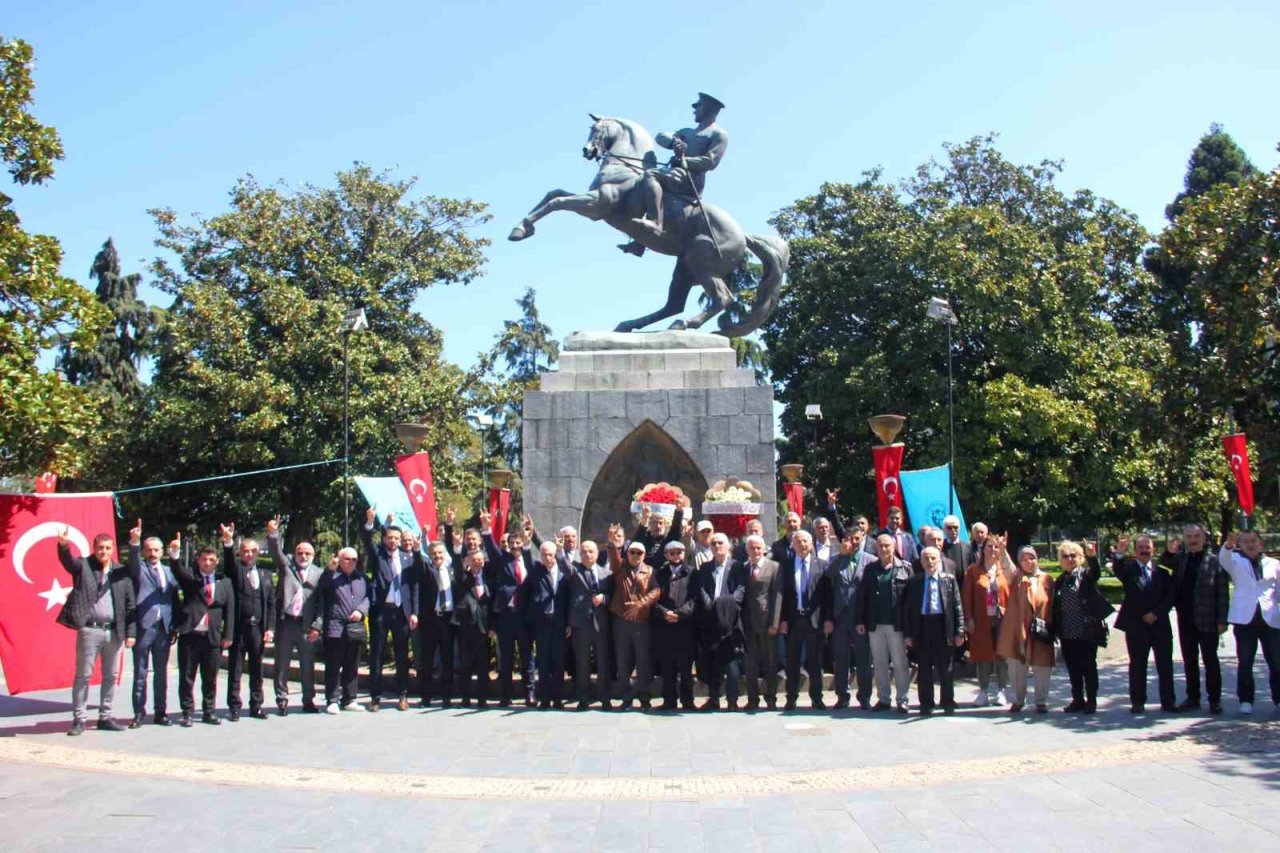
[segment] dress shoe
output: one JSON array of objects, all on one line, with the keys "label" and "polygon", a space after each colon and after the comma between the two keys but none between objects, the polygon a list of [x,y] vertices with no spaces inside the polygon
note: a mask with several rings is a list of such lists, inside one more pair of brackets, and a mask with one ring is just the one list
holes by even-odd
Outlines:
[{"label": "dress shoe", "polygon": [[202,723],[216,726],[222,723],[221,719],[212,712],[210,712],[203,715],[202,719]]},{"label": "dress shoe", "polygon": [[1223,706],[1219,703],[1210,703],[1209,713],[1213,715],[1221,715],[1223,712]]},{"label": "dress shoe", "polygon": [[184,728],[190,728],[193,724],[191,715],[188,713],[183,713],[180,718],[179,725]]},{"label": "dress shoe", "polygon": [[580,701],[575,705],[575,710],[580,712],[590,710],[590,703],[586,701]]},{"label": "dress shoe", "polygon": [[499,701],[498,705],[502,708],[510,707],[512,703],[511,699],[505,698]]},{"label": "dress shoe", "polygon": [[776,711],[777,707],[777,702],[776,698],[766,698],[766,706],[767,710],[772,711]]},{"label": "dress shoe", "polygon": [[735,699],[730,700],[726,700],[726,710],[733,712],[739,711],[740,709],[739,700]]},{"label": "dress shoe", "polygon": [[1016,714],[1021,713],[1024,707],[1022,703],[1012,703],[1009,709],[1010,713]]},{"label": "dress shoe", "polygon": [[699,706],[699,710],[702,711],[707,712],[719,710],[720,706],[718,698],[708,698]]},{"label": "dress shoe", "polygon": [[239,709],[231,709],[228,714],[227,720],[233,723],[239,721],[241,715]]},{"label": "dress shoe", "polygon": [[815,710],[823,710],[827,707],[823,699],[820,697],[813,697],[811,701],[811,708]]},{"label": "dress shoe", "polygon": [[289,706],[285,703],[279,703],[277,707],[278,707],[278,715],[281,717],[287,717],[289,713]]},{"label": "dress shoe", "polygon": [[746,704],[745,709],[750,712],[751,711],[757,711],[760,706],[760,702],[758,698],[754,699],[750,699]]},{"label": "dress shoe", "polygon": [[484,709],[487,705],[487,701],[482,698],[477,700],[477,707],[480,709]]},{"label": "dress shoe", "polygon": [[321,712],[321,710],[313,701],[308,703],[304,703],[303,708],[304,713],[313,714],[317,714]]},{"label": "dress shoe", "polygon": [[157,714],[154,718],[154,724],[158,726],[167,727],[173,725],[167,715],[163,714]]},{"label": "dress shoe", "polygon": [[1082,709],[1082,713],[1086,715],[1091,715],[1096,713],[1097,708],[1096,701],[1087,701]]},{"label": "dress shoe", "polygon": [[1042,703],[1038,703],[1035,707],[1035,713],[1039,714],[1043,714],[1047,713],[1048,709],[1046,704]]},{"label": "dress shoe", "polygon": [[472,700],[468,697],[462,699],[461,703],[462,707],[466,708],[471,706]]},{"label": "dress shoe", "polygon": [[536,706],[537,702],[536,698],[534,694],[529,694],[525,700],[525,706],[531,708]]},{"label": "dress shoe", "polygon": [[1085,706],[1083,702],[1078,702],[1074,700],[1060,710],[1065,713],[1078,713],[1083,711]]},{"label": "dress shoe", "polygon": [[424,697],[420,699],[417,707],[420,709],[424,709],[430,707],[431,701],[429,697]]},{"label": "dress shoe", "polygon": [[397,711],[405,712],[409,710],[409,703],[407,697],[401,696],[397,704]]},{"label": "dress shoe", "polygon": [[952,716],[956,715],[957,710],[954,705],[948,705],[943,708],[943,713],[947,716]]},{"label": "dress shoe", "polygon": [[639,704],[640,710],[645,711],[651,710],[651,700],[647,697],[639,699]]},{"label": "dress shoe", "polygon": [[614,704],[610,700],[606,699],[601,701],[601,710],[607,712],[615,710]]},{"label": "dress shoe", "polygon": [[557,699],[552,701],[552,705],[553,709],[558,710],[563,710],[565,706],[564,700]]},{"label": "dress shoe", "polygon": [[784,705],[784,711],[795,711],[797,708],[797,700],[792,698],[788,698]]},{"label": "dress shoe", "polygon": [[110,731],[114,732],[125,731],[126,727],[122,725],[113,718],[109,717],[100,717],[97,722],[96,728],[100,731]]},{"label": "dress shoe", "polygon": [[659,707],[659,711],[669,712],[678,710],[678,703],[674,700],[664,700]]},{"label": "dress shoe", "polygon": [[697,709],[696,703],[691,699],[688,701],[681,701],[680,706],[681,710],[686,711],[696,711]]},{"label": "dress shoe", "polygon": [[372,699],[367,706],[367,710],[371,712],[378,712],[380,708],[380,699]]},{"label": "dress shoe", "polygon": [[78,736],[82,735],[85,729],[83,721],[77,720],[73,720],[73,722],[66,734],[69,736]]},{"label": "dress shoe", "polygon": [[441,701],[441,707],[446,708],[451,707],[452,702],[450,697],[445,696]]},{"label": "dress shoe", "polygon": [[921,707],[919,710],[919,714],[922,716],[929,716],[933,714],[933,707]]},{"label": "dress shoe", "polygon": [[1182,710],[1179,706],[1171,704],[1162,704],[1160,707],[1163,712],[1175,714],[1181,713]]},{"label": "dress shoe", "polygon": [[546,700],[544,699],[537,703],[536,707],[540,710],[546,710],[550,708],[551,704],[550,700]]},{"label": "dress shoe", "polygon": [[135,714],[128,726],[129,729],[136,729],[140,728],[143,722],[143,714]]},{"label": "dress shoe", "polygon": [[1145,706],[1141,705],[1132,705],[1130,708],[1130,713],[1136,715],[1145,714]]},{"label": "dress shoe", "polygon": [[840,710],[848,708],[850,704],[850,699],[846,696],[844,697],[839,697],[833,706],[833,709]]},{"label": "dress shoe", "polygon": [[873,706],[871,710],[875,712],[881,712],[889,710],[892,706],[889,702],[880,701]]},{"label": "dress shoe", "polygon": [[633,704],[633,699],[624,699],[619,702],[619,710],[624,711],[631,711]]},{"label": "dress shoe", "polygon": [[1200,701],[1188,698],[1178,704],[1177,709],[1180,711],[1186,711],[1200,708]]},{"label": "dress shoe", "polygon": [[908,714],[909,710],[908,703],[904,701],[897,704],[896,711],[901,714]]},{"label": "dress shoe", "polygon": [[256,719],[263,720],[268,719],[268,713],[261,707],[251,709],[250,716]]},{"label": "dress shoe", "polygon": [[868,711],[872,710],[872,704],[868,701],[860,701],[859,706],[860,710],[864,711]]}]

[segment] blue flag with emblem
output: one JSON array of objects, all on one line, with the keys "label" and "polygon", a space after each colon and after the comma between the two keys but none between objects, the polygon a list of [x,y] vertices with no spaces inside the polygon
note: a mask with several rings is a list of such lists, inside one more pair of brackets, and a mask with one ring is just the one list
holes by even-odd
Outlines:
[{"label": "blue flag with emblem", "polygon": [[388,514],[394,517],[396,526],[421,538],[421,532],[411,503],[402,481],[397,476],[387,477],[365,477],[357,476],[352,478],[365,499],[374,510],[378,525],[383,525]]},{"label": "blue flag with emblem", "polygon": [[899,480],[911,525],[914,531],[926,524],[939,529],[943,528],[943,518],[952,513],[959,519],[961,541],[969,541],[968,528],[958,498],[952,488],[951,492],[952,502],[948,503],[949,464],[933,468],[911,471],[903,470],[899,472]]}]

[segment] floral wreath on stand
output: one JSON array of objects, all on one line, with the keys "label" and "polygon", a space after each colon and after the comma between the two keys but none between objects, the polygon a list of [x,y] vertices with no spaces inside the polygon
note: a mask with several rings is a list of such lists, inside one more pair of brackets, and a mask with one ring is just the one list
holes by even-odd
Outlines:
[{"label": "floral wreath on stand", "polygon": [[701,511],[712,523],[716,531],[724,533],[731,538],[739,538],[744,534],[748,523],[760,516],[762,493],[758,488],[748,481],[731,477],[714,483],[705,493]]},{"label": "floral wreath on stand", "polygon": [[659,483],[649,483],[634,493],[630,511],[638,516],[643,514],[646,504],[652,514],[663,516],[670,523],[675,512],[687,498],[680,487],[663,481]]}]

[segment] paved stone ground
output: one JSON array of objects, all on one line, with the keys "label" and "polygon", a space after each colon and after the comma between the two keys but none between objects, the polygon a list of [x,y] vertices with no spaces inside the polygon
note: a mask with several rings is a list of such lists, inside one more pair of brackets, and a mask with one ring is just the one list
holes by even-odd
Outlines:
[{"label": "paved stone ground", "polygon": [[[1010,716],[1005,710],[965,708],[954,718],[800,711],[789,714],[661,714],[462,709],[289,717],[183,730],[158,728],[66,738],[69,690],[0,699],[0,831],[5,850],[136,850],[140,843],[178,849],[366,850],[384,846],[449,851],[764,850],[1066,849],[1187,850],[1230,845],[1267,850],[1280,837],[1280,718],[1264,700],[1252,720],[1238,719],[1230,698],[1227,717],[1128,714],[1123,661],[1104,665],[1102,712],[1091,718],[1060,714]],[[1065,703],[1066,672],[1057,669],[1050,702],[1055,709]],[[1234,660],[1226,661],[1228,695],[1234,684]],[[117,710],[127,717],[128,697],[122,688]],[[961,701],[973,695],[971,682],[957,689]]]}]

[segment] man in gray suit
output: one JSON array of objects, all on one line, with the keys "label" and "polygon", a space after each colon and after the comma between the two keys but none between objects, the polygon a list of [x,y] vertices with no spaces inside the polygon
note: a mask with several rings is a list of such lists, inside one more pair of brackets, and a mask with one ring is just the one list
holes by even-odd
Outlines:
[{"label": "man in gray suit", "polygon": [[168,727],[167,704],[168,665],[172,639],[175,632],[175,613],[179,603],[177,582],[170,568],[161,562],[165,544],[155,536],[142,541],[142,523],[140,518],[136,527],[130,530],[130,541],[127,567],[133,583],[136,603],[137,641],[132,650],[134,669],[132,697],[134,716],[128,728],[136,729],[142,725],[147,699],[147,681],[150,670],[154,681],[154,720],[156,725]]},{"label": "man in gray suit", "polygon": [[748,711],[757,710],[760,704],[759,687],[760,671],[763,667],[766,684],[765,703],[770,710],[776,709],[778,682],[778,675],[774,651],[776,634],[781,612],[781,589],[778,578],[779,564],[766,557],[767,544],[761,535],[749,535],[745,541],[746,593],[742,613],[743,631],[745,642],[745,665],[748,700],[746,707]]},{"label": "man in gray suit", "polygon": [[862,579],[864,566],[876,559],[864,550],[865,532],[855,527],[847,531],[841,543],[840,553],[827,569],[830,609],[824,623],[824,631],[830,638],[832,650],[834,685],[837,696],[836,709],[847,708],[850,703],[850,656],[856,675],[858,704],[864,711],[871,708],[871,655],[868,635],[856,632],[860,617],[859,585]]},{"label": "man in gray suit", "polygon": [[568,624],[575,662],[574,680],[579,710],[587,710],[592,701],[590,682],[592,652],[595,657],[597,673],[597,694],[603,710],[611,710],[609,694],[613,680],[609,637],[610,617],[608,606],[612,596],[613,580],[608,568],[598,565],[598,547],[594,541],[586,540],[578,548],[581,560],[571,562],[563,551],[560,556],[562,569],[570,584]]},{"label": "man in gray suit", "polygon": [[277,573],[277,582],[275,586],[277,620],[275,637],[274,686],[279,716],[288,715],[288,673],[295,648],[298,655],[304,712],[318,714],[320,710],[315,703],[315,660],[323,621],[320,609],[320,598],[315,594],[325,569],[314,561],[315,552],[312,543],[305,541],[297,542],[292,558],[285,555],[281,546],[279,528],[280,518],[276,517],[267,523],[268,549]]}]

